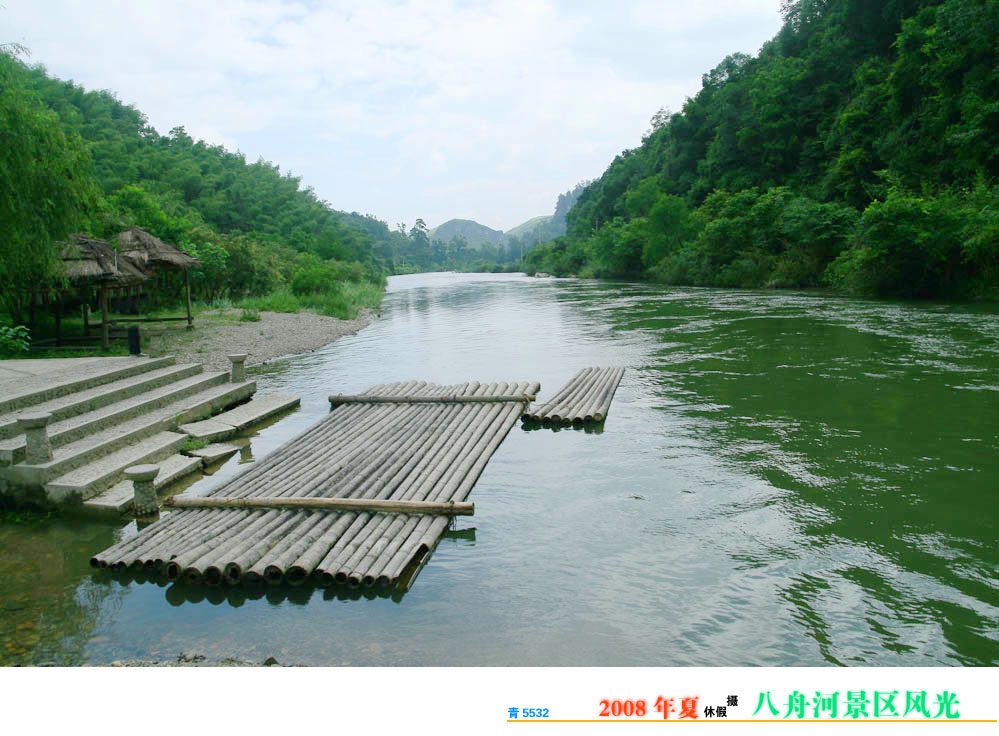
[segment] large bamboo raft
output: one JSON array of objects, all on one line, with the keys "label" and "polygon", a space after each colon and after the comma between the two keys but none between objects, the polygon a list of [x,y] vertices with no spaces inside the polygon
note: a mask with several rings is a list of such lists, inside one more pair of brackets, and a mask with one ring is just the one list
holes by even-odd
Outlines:
[{"label": "large bamboo raft", "polygon": [[331,415],[202,498],[174,500],[178,510],[91,559],[93,567],[161,573],[193,584],[286,583],[299,585],[311,580],[325,587],[337,582],[371,585],[406,585],[434,547],[454,514],[471,512],[467,497],[490,457],[540,388],[538,382],[442,385],[411,381],[376,386],[359,396],[331,396]]},{"label": "large bamboo raft", "polygon": [[589,367],[581,370],[548,401],[531,405],[525,409],[522,418],[526,421],[538,421],[548,424],[560,424],[600,422],[606,418],[614,395],[624,372],[625,368],[609,368]]}]

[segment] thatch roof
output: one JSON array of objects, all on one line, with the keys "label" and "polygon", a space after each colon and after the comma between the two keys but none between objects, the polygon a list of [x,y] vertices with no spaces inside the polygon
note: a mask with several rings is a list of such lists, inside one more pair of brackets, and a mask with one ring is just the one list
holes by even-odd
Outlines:
[{"label": "thatch roof", "polygon": [[145,270],[162,267],[168,268],[187,269],[200,263],[200,261],[138,227],[132,227],[114,237],[120,252],[127,255],[139,266]]},{"label": "thatch roof", "polygon": [[121,255],[106,241],[95,239],[76,232],[64,243],[61,258],[71,285],[78,286],[99,284],[115,286],[122,286],[140,283],[146,280],[147,276],[127,257]]}]

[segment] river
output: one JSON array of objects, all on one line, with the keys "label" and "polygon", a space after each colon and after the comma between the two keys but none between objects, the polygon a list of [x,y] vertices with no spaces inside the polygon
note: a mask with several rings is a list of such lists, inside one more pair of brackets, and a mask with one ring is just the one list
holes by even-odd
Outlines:
[{"label": "river", "polygon": [[180,654],[316,665],[615,665],[619,666],[748,665],[997,665],[999,657],[999,307],[863,300],[825,294],[669,288],[638,284],[501,275],[426,274],[391,278],[380,316],[370,327],[319,350],[265,366],[256,372],[260,392],[285,391],[302,396],[302,409],[254,435],[249,449],[191,490],[207,489],[327,414],[329,392],[356,393],[377,382],[416,379],[440,382],[538,380],[549,397],[582,366],[628,367],[604,426],[592,430],[514,428],[493,457],[472,493],[476,515],[459,519],[405,595],[379,596],[367,590],[265,589],[248,596],[239,589],[195,590],[92,575],[86,560],[135,526],[65,520],[0,526],[0,664],[96,664],[131,658],[170,659]]}]

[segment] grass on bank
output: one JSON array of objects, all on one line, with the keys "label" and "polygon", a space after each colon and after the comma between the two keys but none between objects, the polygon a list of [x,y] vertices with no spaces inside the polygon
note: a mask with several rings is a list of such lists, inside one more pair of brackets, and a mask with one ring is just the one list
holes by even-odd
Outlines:
[{"label": "grass on bank", "polygon": [[296,294],[286,287],[276,290],[268,295],[260,297],[250,297],[234,303],[234,307],[248,310],[296,313],[302,310],[312,311],[328,316],[346,320],[355,319],[363,309],[377,309],[383,295],[383,286],[365,281],[360,282],[341,282],[336,290],[316,293]]}]

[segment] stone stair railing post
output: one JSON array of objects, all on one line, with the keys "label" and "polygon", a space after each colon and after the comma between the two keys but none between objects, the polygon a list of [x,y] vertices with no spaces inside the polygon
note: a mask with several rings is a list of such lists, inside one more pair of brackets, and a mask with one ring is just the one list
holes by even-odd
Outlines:
[{"label": "stone stair railing post", "polygon": [[231,381],[235,383],[242,382],[246,380],[245,362],[249,354],[230,354],[228,357],[232,363],[231,374]]},{"label": "stone stair railing post", "polygon": [[41,464],[52,459],[52,452],[51,443],[47,433],[47,425],[53,416],[49,413],[43,412],[26,412],[17,417],[18,429],[24,432],[26,444],[26,463],[33,465]]},{"label": "stone stair railing post", "polygon": [[140,517],[144,516],[157,515],[159,510],[159,505],[155,488],[154,480],[159,472],[159,466],[150,464],[131,466],[124,471],[126,478],[132,481],[134,492],[134,500],[133,505],[135,514]]}]

